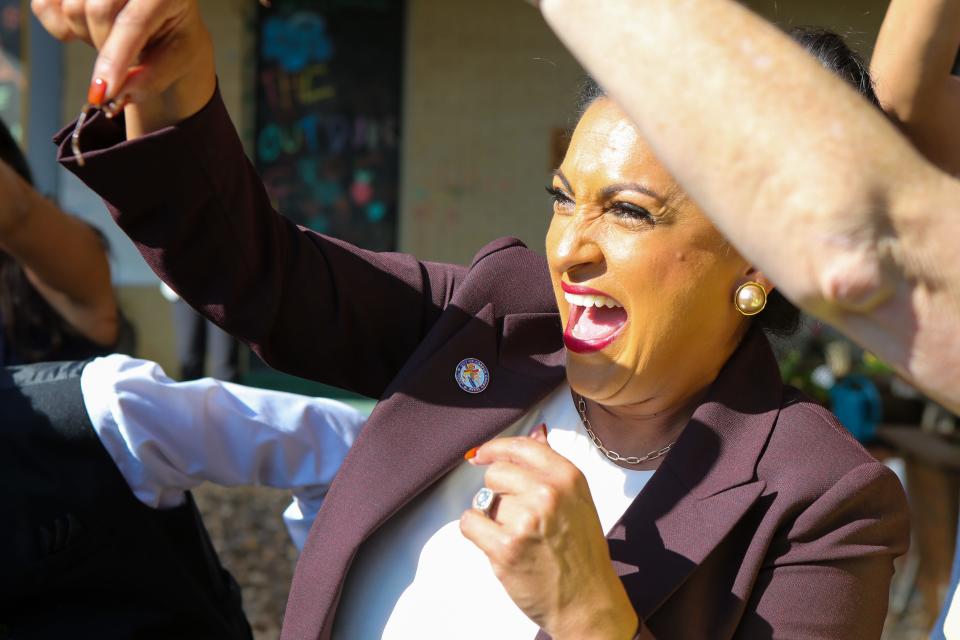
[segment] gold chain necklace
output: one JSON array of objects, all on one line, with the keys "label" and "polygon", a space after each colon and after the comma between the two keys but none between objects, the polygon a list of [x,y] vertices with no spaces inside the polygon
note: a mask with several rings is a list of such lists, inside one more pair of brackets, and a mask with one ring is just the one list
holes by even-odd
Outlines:
[{"label": "gold chain necklace", "polygon": [[638,465],[645,462],[655,460],[667,454],[675,443],[675,441],[658,450],[651,452],[639,457],[635,456],[629,456],[625,457],[615,451],[610,450],[605,447],[600,439],[592,429],[586,411],[586,406],[584,398],[578,395],[578,408],[582,422],[590,438],[595,446],[610,460],[616,462],[622,462],[629,465]]}]

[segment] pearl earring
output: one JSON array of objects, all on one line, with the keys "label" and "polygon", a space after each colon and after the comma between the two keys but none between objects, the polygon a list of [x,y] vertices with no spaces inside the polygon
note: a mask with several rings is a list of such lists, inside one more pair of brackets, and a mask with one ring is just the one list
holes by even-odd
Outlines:
[{"label": "pearl earring", "polygon": [[767,303],[767,293],[764,287],[760,284],[752,280],[741,285],[735,293],[734,302],[736,309],[744,316],[753,316],[763,311]]}]

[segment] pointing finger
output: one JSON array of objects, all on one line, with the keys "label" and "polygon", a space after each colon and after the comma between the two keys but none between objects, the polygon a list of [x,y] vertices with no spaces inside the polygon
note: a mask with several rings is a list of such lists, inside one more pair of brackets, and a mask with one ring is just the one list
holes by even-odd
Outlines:
[{"label": "pointing finger", "polygon": [[109,35],[118,15],[129,0],[86,0],[86,22],[93,44],[98,48],[102,47]]},{"label": "pointing finger", "polygon": [[112,26],[102,46],[94,68],[94,78],[104,81],[107,87],[105,99],[112,99],[122,92],[128,69],[136,63],[147,45],[163,38],[168,31],[178,26],[176,18],[181,18],[188,9],[181,0],[131,0],[117,13]]},{"label": "pointing finger", "polygon": [[85,9],[85,0],[60,0],[61,15],[68,25],[69,28],[74,37],[92,44],[87,24]]},{"label": "pointing finger", "polygon": [[69,41],[75,38],[74,34],[62,11],[61,0],[31,0],[31,9],[38,20],[47,31],[55,38],[62,41]]}]

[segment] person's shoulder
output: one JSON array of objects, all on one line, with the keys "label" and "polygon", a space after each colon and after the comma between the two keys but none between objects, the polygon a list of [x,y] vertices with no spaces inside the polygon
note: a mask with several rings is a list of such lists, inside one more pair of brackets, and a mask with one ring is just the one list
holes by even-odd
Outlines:
[{"label": "person's shoulder", "polygon": [[516,261],[520,262],[530,260],[539,261],[546,265],[546,261],[543,256],[528,248],[523,241],[515,237],[500,237],[483,246],[474,256],[470,266],[471,270],[480,266],[491,260],[496,262],[507,261]]},{"label": "person's shoulder", "polygon": [[543,255],[528,248],[524,242],[516,238],[506,237],[491,241],[475,254],[463,284],[472,296],[495,305],[498,314],[534,313],[557,314],[557,309],[546,259]]},{"label": "person's shoulder", "polygon": [[783,399],[777,420],[759,466],[760,476],[770,483],[787,486],[803,494],[821,492],[853,471],[879,476],[893,475],[884,465],[876,460],[842,425],[832,413],[793,387],[784,386]]},{"label": "person's shoulder", "polygon": [[781,562],[803,562],[815,559],[861,556],[865,550],[897,556],[905,551],[909,541],[909,511],[903,486],[895,474],[872,456],[844,428],[830,412],[791,387],[784,387],[784,398],[778,419],[758,467],[758,477],[766,483],[765,493],[773,500],[769,510],[780,523],[777,536],[781,541],[772,545]]}]

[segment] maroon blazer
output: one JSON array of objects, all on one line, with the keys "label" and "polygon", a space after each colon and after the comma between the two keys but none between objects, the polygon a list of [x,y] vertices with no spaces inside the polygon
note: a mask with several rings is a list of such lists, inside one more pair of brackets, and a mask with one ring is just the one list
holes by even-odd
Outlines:
[{"label": "maroon blazer", "polygon": [[[61,161],[104,197],[117,220],[162,279],[224,329],[249,343],[266,362],[280,370],[354,390],[380,400],[332,486],[299,561],[287,607],[282,636],[288,640],[329,638],[344,579],[361,544],[399,509],[462,461],[462,453],[502,432],[564,379],[560,323],[544,259],[511,238],[487,245],[468,267],[427,263],[402,254],[377,254],[304,230],[276,214],[246,157],[218,95],[204,110],[180,125],[129,143],[123,141],[122,124],[95,117],[84,132],[87,167],[77,167],[61,132]],[[724,368],[668,457],[608,536],[613,563],[641,620],[641,638],[879,638],[884,619],[893,560],[908,544],[907,505],[897,477],[870,457],[826,411],[783,384],[765,336],[753,329]],[[490,387],[476,396],[462,391],[453,378],[456,365],[467,356],[481,360],[490,368]]]}]

